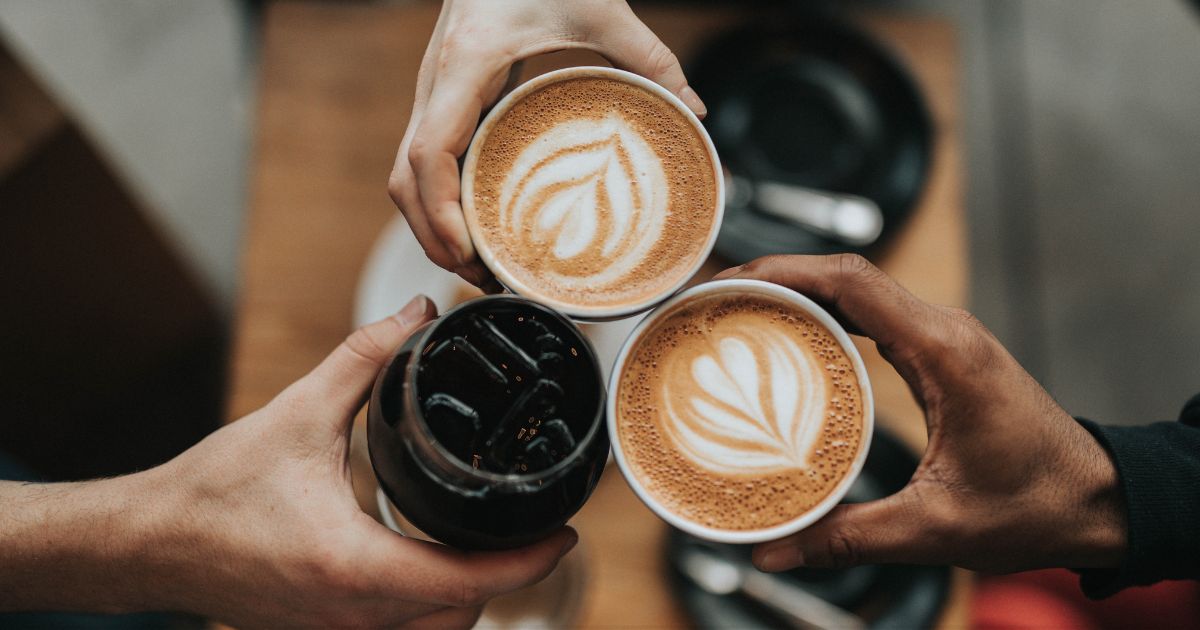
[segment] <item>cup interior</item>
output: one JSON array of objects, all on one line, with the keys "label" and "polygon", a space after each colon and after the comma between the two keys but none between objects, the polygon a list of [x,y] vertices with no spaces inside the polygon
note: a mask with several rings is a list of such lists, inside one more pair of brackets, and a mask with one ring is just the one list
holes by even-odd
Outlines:
[{"label": "cup interior", "polygon": [[[874,424],[874,405],[871,387],[861,356],[843,327],[826,311],[807,297],[781,286],[761,281],[734,279],[708,282],[679,293],[656,309],[641,322],[628,337],[620,351],[609,378],[606,418],[613,455],[623,476],[642,502],[669,524],[693,536],[719,543],[744,544],[764,542],[784,537],[810,526],[826,514],[843,499],[863,468],[870,445]],[[818,504],[788,521],[766,528],[754,530],[734,530],[714,528],[684,518],[668,509],[647,490],[633,472],[623,450],[617,419],[620,383],[625,363],[645,334],[679,305],[697,298],[720,294],[757,294],[781,299],[799,308],[830,331],[851,361],[861,390],[863,402],[863,429],[858,451],[850,468],[833,490]]]},{"label": "cup interior", "polygon": [[[671,92],[654,82],[639,75],[614,68],[597,66],[579,66],[552,71],[533,78],[519,86],[499,101],[490,111],[476,130],[463,161],[460,198],[469,233],[482,261],[506,289],[547,305],[578,321],[595,322],[623,319],[653,308],[680,290],[702,265],[713,249],[722,223],[725,204],[724,180],[717,151],[705,127],[690,109]],[[692,266],[668,289],[648,298],[620,306],[592,306],[562,301],[545,295],[518,278],[500,263],[493,245],[486,240],[477,222],[474,195],[476,163],[486,139],[507,111],[527,96],[552,83],[583,77],[600,77],[624,82],[643,88],[670,104],[686,118],[702,140],[714,170],[715,196],[714,220],[708,235]]]}]

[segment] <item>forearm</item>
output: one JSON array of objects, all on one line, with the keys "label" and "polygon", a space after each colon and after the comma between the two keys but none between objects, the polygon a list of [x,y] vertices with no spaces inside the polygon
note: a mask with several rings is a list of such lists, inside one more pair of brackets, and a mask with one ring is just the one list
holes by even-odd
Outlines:
[{"label": "forearm", "polygon": [[162,504],[155,496],[154,476],[148,473],[77,483],[34,484],[0,481],[0,610],[56,610],[115,612],[163,608],[165,603],[155,591],[155,533]]}]

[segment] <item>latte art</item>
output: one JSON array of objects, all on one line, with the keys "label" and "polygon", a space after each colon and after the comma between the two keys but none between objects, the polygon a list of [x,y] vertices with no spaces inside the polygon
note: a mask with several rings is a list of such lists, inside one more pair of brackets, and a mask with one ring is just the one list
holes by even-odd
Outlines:
[{"label": "latte art", "polygon": [[706,353],[690,361],[690,375],[670,372],[688,369],[687,360],[670,362],[663,380],[665,411],[664,427],[680,449],[695,463],[715,473],[741,474],[809,467],[809,452],[819,436],[826,405],[826,385],[823,373],[813,365],[813,358],[788,336],[770,329],[759,329],[714,339],[714,353]]},{"label": "latte art", "polygon": [[690,522],[722,531],[760,530],[791,521],[824,501],[851,471],[863,445],[866,403],[852,360],[832,333],[796,304],[768,294],[713,291],[693,297],[652,315],[651,323],[638,336],[625,359],[614,390],[613,429],[629,475],[667,511]]},{"label": "latte art", "polygon": [[610,69],[580,67],[515,90],[513,103],[498,106],[480,128],[464,163],[463,211],[472,239],[483,260],[508,288],[577,317],[625,316],[647,308],[679,288],[702,263],[714,241],[721,213],[719,166],[703,127],[682,108],[651,88],[635,83],[646,80]]},{"label": "latte art", "polygon": [[[608,283],[628,274],[647,254],[661,236],[667,212],[667,180],[659,157],[628,123],[613,113],[600,121],[565,121],[534,139],[515,160],[499,194],[500,222],[511,243],[529,251],[549,251],[545,273],[561,286],[576,289],[595,283]],[[576,260],[582,256],[595,257],[600,265],[579,265]]]}]

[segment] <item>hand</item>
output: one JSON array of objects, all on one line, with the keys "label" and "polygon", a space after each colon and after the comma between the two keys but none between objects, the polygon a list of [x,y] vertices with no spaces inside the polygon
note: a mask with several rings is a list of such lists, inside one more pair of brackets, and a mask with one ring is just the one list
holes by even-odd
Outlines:
[{"label": "hand", "polygon": [[1124,510],[1114,466],[1101,445],[1049,396],[980,322],[964,310],[923,303],[859,256],[771,256],[722,273],[716,277],[760,279],[790,287],[825,305],[851,331],[874,339],[881,354],[901,374],[925,413],[929,442],[918,469],[904,490],[885,499],[858,505],[841,505],[811,527],[789,537],[757,546],[752,554],[757,567],[774,572],[798,566],[839,567],[868,563],[950,564],[978,570],[1005,572],[1045,567],[1118,567],[1127,544]]},{"label": "hand", "polygon": [[648,77],[674,93],[699,116],[705,115],[705,106],[690,87],[675,56],[634,14],[624,0],[504,0],[445,0],[420,69],[411,117],[389,180],[389,193],[431,261],[484,289],[498,290],[491,273],[477,260],[461,211],[458,161],[468,146],[482,112],[494,104],[516,75],[515,64],[528,57],[568,48],[581,48],[599,53],[616,66]]},{"label": "hand", "polygon": [[[181,610],[208,616],[239,627],[393,627],[406,624],[444,628],[471,627],[486,599],[542,580],[577,540],[567,527],[544,541],[522,549],[500,552],[464,552],[394,534],[361,511],[354,498],[347,460],[351,423],[383,363],[414,328],[435,315],[433,304],[421,296],[392,317],[356,331],[311,373],[294,383],[263,408],[219,430],[172,461],[151,470],[107,481],[0,488],[0,503],[16,510],[0,517],[0,609]],[[4,547],[13,537],[23,539],[16,550]],[[38,495],[21,496],[22,488],[34,488]]]}]

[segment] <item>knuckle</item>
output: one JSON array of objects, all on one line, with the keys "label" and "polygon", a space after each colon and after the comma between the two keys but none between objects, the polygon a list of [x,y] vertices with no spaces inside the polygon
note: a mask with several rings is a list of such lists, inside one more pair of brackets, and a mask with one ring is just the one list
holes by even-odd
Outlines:
[{"label": "knuckle", "polygon": [[656,41],[651,47],[647,53],[646,61],[648,70],[656,77],[662,77],[671,73],[679,66],[678,58],[665,44],[660,41]]},{"label": "knuckle", "polygon": [[407,157],[414,170],[419,170],[422,165],[428,164],[435,151],[432,143],[427,136],[419,130],[414,136],[408,150]]},{"label": "knuckle", "polygon": [[1002,350],[999,342],[976,316],[965,309],[956,307],[940,307],[952,324],[949,328],[950,334],[939,335],[937,341],[947,356],[958,356],[965,365],[959,365],[960,369],[973,367],[981,369],[988,368],[994,365]]},{"label": "knuckle", "polygon": [[465,578],[459,582],[455,591],[453,603],[456,607],[465,608],[479,606],[486,602],[486,598],[482,589],[478,582],[470,578]]},{"label": "knuckle", "polygon": [[972,328],[976,328],[980,329],[984,328],[982,322],[972,313],[964,308],[956,307],[943,307],[946,313],[955,320],[965,324]]},{"label": "knuckle", "polygon": [[389,196],[393,202],[403,213],[409,211],[407,198],[412,186],[412,180],[410,176],[404,173],[399,173],[395,172],[390,175],[388,180],[387,189]]},{"label": "knuckle", "polygon": [[459,60],[469,60],[473,61],[485,58],[489,50],[482,42],[488,38],[481,37],[481,33],[471,25],[456,21],[448,25],[444,34],[440,59],[443,66],[450,65]]},{"label": "knuckle", "polygon": [[393,349],[386,346],[378,340],[370,327],[364,327],[356,330],[347,337],[344,343],[348,350],[357,357],[370,362],[376,361],[380,357],[386,356]]},{"label": "knuckle", "polygon": [[869,261],[864,257],[858,254],[849,253],[835,255],[835,265],[840,275],[845,278],[876,278],[881,272]]},{"label": "knuckle", "polygon": [[860,563],[860,555],[859,546],[855,537],[846,531],[835,531],[829,537],[826,543],[827,562],[830,568],[844,568],[854,566]]}]

